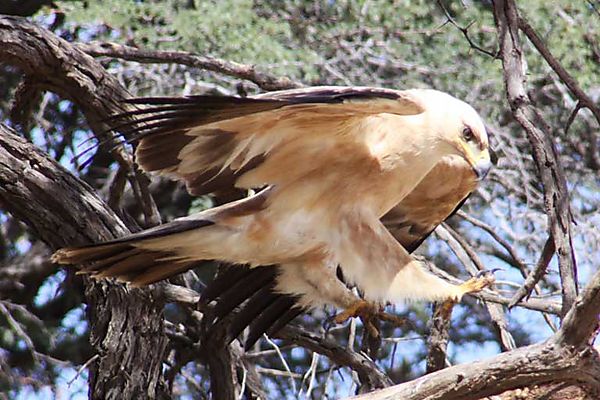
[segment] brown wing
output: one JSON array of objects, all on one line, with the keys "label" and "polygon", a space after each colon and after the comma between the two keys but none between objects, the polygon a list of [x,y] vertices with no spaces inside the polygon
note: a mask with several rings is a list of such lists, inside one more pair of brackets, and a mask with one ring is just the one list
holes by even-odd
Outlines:
[{"label": "brown wing", "polygon": [[[327,154],[335,156],[336,152],[328,151],[333,148],[345,148],[349,157],[360,157],[370,153],[368,146],[357,136],[363,134],[357,129],[351,129],[353,122],[370,115],[384,113],[404,115],[420,114],[423,110],[412,92],[360,87],[316,87],[277,92],[249,98],[205,96],[190,96],[182,98],[144,98],[129,100],[130,103],[149,107],[120,115],[115,118],[115,130],[127,131],[129,140],[139,141],[136,151],[136,161],[145,170],[172,175],[185,182],[191,194],[198,195],[234,187],[253,188],[292,179],[306,169],[314,170],[331,164]],[[293,160],[296,154],[313,156],[310,163]],[[280,164],[287,160],[294,165],[292,169]]]},{"label": "brown wing", "polygon": [[383,217],[382,221],[395,238],[410,252],[414,251],[431,233],[439,224],[452,215],[463,203],[475,188],[477,184],[477,178],[471,167],[462,159],[452,155],[440,161],[436,166],[403,201],[396,206]]},{"label": "brown wing", "polygon": [[[228,327],[228,338],[234,340],[246,327],[250,327],[245,348],[252,346],[264,333],[273,334],[305,310],[296,305],[296,297],[274,293],[272,289],[276,278],[275,273],[261,269],[246,271],[242,274],[237,272],[239,268],[232,267],[208,285],[202,299],[203,303],[216,302],[213,323],[217,324],[232,311],[236,313]],[[452,215],[464,202],[474,189],[477,183],[476,177],[470,166],[463,160],[457,157],[449,157],[442,160],[405,199],[383,217],[382,221],[394,236],[409,252],[413,252],[431,233],[440,223]],[[246,295],[240,295],[240,288],[244,288]],[[270,278],[265,279],[265,273],[271,273]]]}]

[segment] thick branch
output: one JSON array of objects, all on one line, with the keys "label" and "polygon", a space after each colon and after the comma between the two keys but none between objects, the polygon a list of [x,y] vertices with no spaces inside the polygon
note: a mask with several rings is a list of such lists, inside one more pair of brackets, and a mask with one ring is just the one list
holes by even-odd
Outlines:
[{"label": "thick branch", "polygon": [[97,122],[110,115],[123,111],[122,100],[128,95],[115,78],[106,73],[105,69],[91,57],[67,42],[59,38],[52,33],[22,18],[2,16],[0,20],[0,62],[18,67],[28,76],[34,77],[41,88],[52,91],[75,102],[80,106],[92,128],[100,135],[106,128]]},{"label": "thick branch", "polygon": [[583,293],[576,302],[565,318],[562,326],[555,336],[556,340],[560,343],[576,347],[580,347],[592,344],[593,340],[600,332],[600,270],[592,278]]},{"label": "thick branch", "polygon": [[[86,184],[76,178],[34,146],[18,137],[6,127],[2,127],[0,146],[0,201],[5,209],[29,226],[37,236],[54,248],[100,241],[120,236],[128,232],[125,226]],[[87,284],[86,293],[91,325],[91,342],[99,356],[90,366],[90,393],[93,398],[109,398],[111,393],[118,393],[124,398],[155,398],[168,397],[161,373],[166,341],[163,331],[162,303],[155,301],[148,292],[139,290],[128,293],[121,285],[115,285],[105,282]],[[123,110],[121,100],[127,95],[123,88],[92,58],[50,32],[24,19],[13,17],[0,17],[0,62],[19,67],[27,76],[44,78],[40,85],[77,103],[84,112],[93,129],[100,135],[105,131],[101,120],[112,114]],[[113,151],[113,155],[128,165],[127,154]]]},{"label": "thick branch", "polygon": [[[90,187],[78,179],[36,147],[16,135],[10,128],[0,124],[0,201],[5,209],[30,227],[36,235],[54,248],[69,245],[100,241],[123,235],[128,232],[124,225],[106,205],[98,198]],[[91,342],[99,356],[90,367],[92,398],[107,398],[116,390],[125,398],[167,397],[162,379],[162,363],[166,340],[163,334],[162,303],[156,303],[145,291],[137,290],[130,293],[121,285],[115,285],[104,281],[97,283],[90,282],[86,288],[91,326]]]},{"label": "thick branch", "polygon": [[600,385],[600,361],[596,352],[592,351],[583,355],[575,354],[555,345],[547,343],[525,347],[499,355],[491,359],[460,365],[429,374],[412,381],[353,398],[367,400],[401,399],[406,400],[448,400],[452,399],[473,400],[500,393],[515,388],[534,385],[552,381],[583,382],[596,386]]}]

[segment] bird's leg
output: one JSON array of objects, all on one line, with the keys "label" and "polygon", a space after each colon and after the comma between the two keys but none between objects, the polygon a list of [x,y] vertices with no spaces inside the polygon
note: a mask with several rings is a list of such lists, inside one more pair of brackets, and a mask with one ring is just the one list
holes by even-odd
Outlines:
[{"label": "bird's leg", "polygon": [[368,314],[373,314],[375,311],[376,305],[367,301],[363,299],[358,299],[353,303],[348,306],[345,310],[337,314],[334,318],[334,323],[341,324],[347,321],[351,318],[364,316]]},{"label": "bird's leg", "polygon": [[395,326],[402,326],[405,322],[403,318],[384,312],[381,305],[367,301],[363,299],[358,299],[358,300],[349,305],[346,309],[334,317],[334,322],[338,324],[344,323],[351,318],[358,317],[362,320],[363,324],[370,332],[373,337],[379,337],[379,332],[373,321],[377,319],[383,321],[390,322]]},{"label": "bird's leg", "polygon": [[494,283],[495,279],[493,271],[481,271],[483,272],[463,283],[457,286],[457,291],[455,295],[450,299],[459,302],[465,294],[471,294],[479,292],[485,288],[488,287]]}]

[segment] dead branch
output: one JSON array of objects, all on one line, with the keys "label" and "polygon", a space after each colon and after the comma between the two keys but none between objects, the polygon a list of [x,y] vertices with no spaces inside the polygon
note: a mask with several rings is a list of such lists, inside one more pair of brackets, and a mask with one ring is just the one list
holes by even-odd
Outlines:
[{"label": "dead branch", "polygon": [[548,230],[554,241],[558,258],[562,289],[563,302],[561,315],[564,316],[571,307],[577,295],[576,270],[575,254],[572,247],[571,228],[571,217],[569,206],[568,191],[563,169],[550,134],[550,128],[538,111],[532,104],[527,94],[525,85],[526,79],[523,69],[522,49],[519,41],[518,22],[519,17],[516,5],[513,0],[494,1],[494,13],[498,29],[501,52],[501,56],[508,100],[513,115],[525,130],[533,151],[534,158],[544,189],[544,204],[546,213],[548,217]]},{"label": "dead branch", "polygon": [[600,125],[600,107],[582,90],[573,76],[569,74],[559,61],[556,59],[533,28],[523,16],[518,15],[518,26],[523,32],[554,71],[559,77],[564,84],[568,87],[571,92],[579,101],[577,108],[585,107],[590,110]]},{"label": "dead branch", "polygon": [[75,47],[94,57],[103,56],[144,63],[179,64],[207,70],[250,81],[267,91],[296,88],[304,86],[288,78],[274,76],[259,70],[254,66],[206,56],[201,56],[181,51],[165,51],[141,49],[114,43],[78,43]]}]

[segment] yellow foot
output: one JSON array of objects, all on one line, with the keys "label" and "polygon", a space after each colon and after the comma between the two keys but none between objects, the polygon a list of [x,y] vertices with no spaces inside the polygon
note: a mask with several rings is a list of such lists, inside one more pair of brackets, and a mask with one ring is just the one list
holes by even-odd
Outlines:
[{"label": "yellow foot", "polygon": [[456,296],[452,300],[459,302],[465,294],[471,294],[479,292],[485,288],[491,286],[495,282],[495,278],[492,272],[487,272],[481,276],[474,277],[465,282],[457,287],[458,289]]},{"label": "yellow foot", "polygon": [[376,311],[376,306],[373,304],[361,299],[353,303],[347,308],[342,312],[338,314],[334,317],[334,323],[341,324],[347,321],[351,318],[356,317],[362,317],[368,315],[372,315]]},{"label": "yellow foot", "polygon": [[378,305],[361,299],[356,301],[343,311],[334,317],[334,322],[338,324],[344,323],[351,318],[356,317],[360,317],[365,328],[369,330],[372,337],[379,337],[379,331],[374,321],[377,320],[390,322],[395,326],[400,326],[405,323],[404,319],[389,313],[385,313],[382,307]]}]

